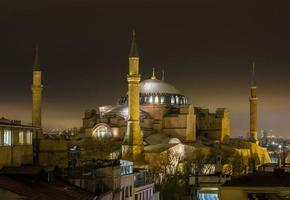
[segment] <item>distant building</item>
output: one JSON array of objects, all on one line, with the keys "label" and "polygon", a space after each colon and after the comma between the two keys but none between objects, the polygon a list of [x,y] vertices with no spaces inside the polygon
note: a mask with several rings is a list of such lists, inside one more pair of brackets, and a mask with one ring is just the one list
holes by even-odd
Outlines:
[{"label": "distant building", "polygon": [[283,162],[289,163],[290,161],[289,157],[290,141],[289,139],[273,134],[272,131],[268,131],[264,130],[262,132],[262,136],[259,141],[260,141],[260,145],[268,149],[268,150],[272,163],[281,164],[283,164]]},{"label": "distant building", "polygon": [[259,166],[258,170],[264,172],[273,172],[278,169],[281,169],[285,171],[285,172],[289,172],[290,174],[290,163],[284,164],[284,165],[273,163],[266,163],[268,164],[264,164],[260,166]]}]

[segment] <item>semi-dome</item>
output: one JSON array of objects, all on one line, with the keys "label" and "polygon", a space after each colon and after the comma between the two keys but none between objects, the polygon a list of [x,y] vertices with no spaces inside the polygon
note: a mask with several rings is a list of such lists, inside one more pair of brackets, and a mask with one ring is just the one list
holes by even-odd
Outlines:
[{"label": "semi-dome", "polygon": [[[155,73],[154,70],[151,79],[149,79],[145,80],[140,83],[140,104],[162,104],[179,105],[188,104],[188,102],[187,97],[181,94],[181,92],[172,85],[168,83],[163,80],[160,80],[155,77]],[[118,102],[119,105],[123,105],[128,103],[128,97],[127,95],[125,96],[120,98]]]}]

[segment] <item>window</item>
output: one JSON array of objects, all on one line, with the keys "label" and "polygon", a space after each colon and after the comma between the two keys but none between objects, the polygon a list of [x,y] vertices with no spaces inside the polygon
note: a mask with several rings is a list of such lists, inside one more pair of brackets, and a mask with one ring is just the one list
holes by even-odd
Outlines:
[{"label": "window", "polygon": [[171,98],[171,104],[174,104],[175,103],[175,99],[173,95]]},{"label": "window", "polygon": [[153,103],[153,96],[150,96],[149,101],[149,103]]},{"label": "window", "polygon": [[180,97],[176,96],[176,104],[179,104],[179,98]]},{"label": "window", "polygon": [[162,105],[164,102],[164,96],[161,96],[161,101],[160,99]]},{"label": "window", "polygon": [[126,192],[126,197],[129,197],[129,187],[127,186],[125,190]]},{"label": "window", "polygon": [[27,131],[26,136],[26,144],[32,144],[32,132],[31,131]]},{"label": "window", "polygon": [[125,191],[123,186],[122,188],[122,200],[126,199],[125,198]]},{"label": "window", "polygon": [[24,132],[23,131],[19,131],[19,144],[24,144]]},{"label": "window", "polygon": [[132,197],[132,185],[130,185],[130,197]]},{"label": "window", "polygon": [[99,125],[93,132],[93,136],[98,138],[111,137],[112,137],[112,134],[110,128],[104,125]]},{"label": "window", "polygon": [[159,101],[159,100],[158,96],[155,96],[154,103],[156,103],[156,105]]},{"label": "window", "polygon": [[135,194],[135,200],[138,200],[138,194]]},{"label": "window", "polygon": [[10,146],[12,141],[11,138],[12,137],[11,130],[6,129],[5,131],[4,129],[4,140],[3,144],[9,146]]}]

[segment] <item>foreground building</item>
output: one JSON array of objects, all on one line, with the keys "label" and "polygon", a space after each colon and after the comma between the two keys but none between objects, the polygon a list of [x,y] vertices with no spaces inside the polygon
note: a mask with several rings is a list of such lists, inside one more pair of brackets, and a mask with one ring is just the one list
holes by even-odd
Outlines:
[{"label": "foreground building", "polygon": [[159,199],[159,194],[155,192],[154,183],[148,179],[147,171],[134,169],[133,162],[128,161],[124,160],[98,160],[96,161],[88,161],[80,167],[72,168],[68,168],[67,173],[68,181],[72,184],[80,188],[82,188],[100,197],[100,199],[123,200],[148,200]]},{"label": "foreground building", "polygon": [[48,173],[44,169],[37,166],[24,166],[20,167],[4,167],[0,172],[0,199],[7,200],[31,199],[44,200],[83,200],[93,200],[96,195],[76,187],[57,177],[50,179]]},{"label": "foreground building", "polygon": [[275,170],[277,171],[271,172],[258,172],[251,174],[246,175],[238,178],[234,178],[231,180],[225,183],[220,187],[219,194],[220,200],[232,200],[234,199],[239,200],[258,199],[256,200],[269,199],[289,199],[290,193],[290,181],[289,183],[290,176],[290,172],[285,172],[280,169]]},{"label": "foreground building", "polygon": [[0,169],[4,166],[20,166],[23,164],[33,164],[34,159],[33,152],[33,139],[35,138],[34,133],[39,131],[39,127],[34,127],[30,125],[25,125],[21,124],[21,121],[17,120],[9,120],[2,117],[0,120]]}]

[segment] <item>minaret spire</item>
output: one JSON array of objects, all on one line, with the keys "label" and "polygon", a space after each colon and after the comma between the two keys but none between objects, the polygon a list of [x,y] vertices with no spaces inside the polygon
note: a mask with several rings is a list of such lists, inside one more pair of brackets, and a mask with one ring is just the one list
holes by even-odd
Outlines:
[{"label": "minaret spire", "polygon": [[155,80],[156,79],[155,72],[155,68],[153,66],[152,70],[152,74],[151,79]]},{"label": "minaret spire", "polygon": [[252,73],[251,82],[251,86],[256,86],[256,82],[255,73],[255,62],[253,62],[252,67]]},{"label": "minaret spire", "polygon": [[36,45],[35,50],[35,55],[34,60],[33,71],[40,71],[39,55],[39,50],[38,45]]},{"label": "minaret spire", "polygon": [[136,41],[136,37],[135,30],[133,30],[132,33],[132,38],[130,51],[129,56],[130,58],[135,57],[139,57],[137,49]]}]

